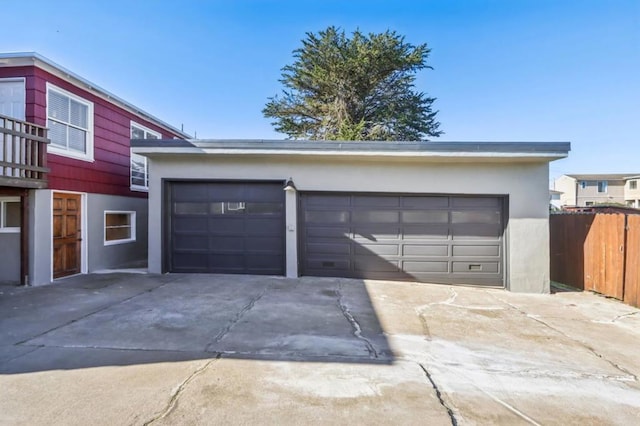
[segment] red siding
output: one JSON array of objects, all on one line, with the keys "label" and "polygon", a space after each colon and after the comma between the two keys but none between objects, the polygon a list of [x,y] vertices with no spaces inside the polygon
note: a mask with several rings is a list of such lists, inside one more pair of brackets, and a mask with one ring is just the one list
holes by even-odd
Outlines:
[{"label": "red siding", "polygon": [[161,134],[163,138],[170,139],[179,135],[168,131],[97,96],[34,66],[24,67],[0,68],[0,77],[26,77],[26,117],[28,121],[41,125],[46,125],[46,83],[48,82],[93,103],[94,107],[94,162],[88,162],[50,153],[47,160],[51,171],[49,175],[49,188],[53,189],[116,195],[146,197],[147,193],[130,190],[130,167],[129,163],[130,135],[130,122],[134,121]]}]

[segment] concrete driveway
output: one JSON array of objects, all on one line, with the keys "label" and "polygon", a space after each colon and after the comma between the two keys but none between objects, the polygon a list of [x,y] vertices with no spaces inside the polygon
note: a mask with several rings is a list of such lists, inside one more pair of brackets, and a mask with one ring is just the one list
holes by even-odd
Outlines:
[{"label": "concrete driveway", "polygon": [[77,276],[43,288],[0,287],[0,424],[23,425],[78,424],[328,424],[639,424],[640,416],[640,310],[588,293],[560,293],[552,295],[520,295],[498,290],[409,283],[339,279],[206,275],[163,275],[110,274]]}]

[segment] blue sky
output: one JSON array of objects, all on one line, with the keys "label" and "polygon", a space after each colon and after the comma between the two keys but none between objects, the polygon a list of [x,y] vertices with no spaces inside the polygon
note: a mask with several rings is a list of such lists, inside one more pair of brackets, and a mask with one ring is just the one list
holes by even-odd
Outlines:
[{"label": "blue sky", "polygon": [[282,138],[260,113],[268,97],[280,93],[280,69],[292,61],[291,51],[298,47],[306,32],[317,32],[332,24],[350,31],[379,32],[392,28],[413,44],[427,43],[432,50],[429,63],[435,69],[422,71],[418,77],[417,88],[437,98],[435,105],[444,135],[438,141],[572,141],[571,157],[551,164],[551,177],[565,173],[640,172],[640,0],[423,0],[277,1],[273,0],[203,1],[49,1],[31,0],[4,16],[0,51],[35,51],[170,123],[202,138]]}]

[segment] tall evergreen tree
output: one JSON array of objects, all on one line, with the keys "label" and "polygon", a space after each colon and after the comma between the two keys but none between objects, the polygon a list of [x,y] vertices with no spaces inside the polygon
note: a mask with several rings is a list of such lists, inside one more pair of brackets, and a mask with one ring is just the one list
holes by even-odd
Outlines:
[{"label": "tall evergreen tree", "polygon": [[436,117],[437,111],[431,109],[435,99],[415,90],[415,73],[424,68],[432,69],[426,63],[430,51],[425,43],[414,47],[393,31],[366,35],[356,30],[349,39],[344,31],[332,26],[317,34],[307,33],[301,47],[293,51],[294,63],[283,68],[281,82],[284,86],[281,96],[275,96],[269,99],[263,110],[265,117],[275,119],[272,123],[277,131],[285,134],[294,139],[331,140],[422,140],[441,135]]}]

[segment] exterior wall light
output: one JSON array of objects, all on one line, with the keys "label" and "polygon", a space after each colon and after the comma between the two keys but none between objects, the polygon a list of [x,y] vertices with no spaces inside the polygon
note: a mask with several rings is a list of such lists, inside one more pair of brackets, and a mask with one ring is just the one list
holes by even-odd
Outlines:
[{"label": "exterior wall light", "polygon": [[297,189],[294,184],[292,178],[290,177],[286,182],[286,183],[283,189],[284,191],[291,192],[297,191]]}]

